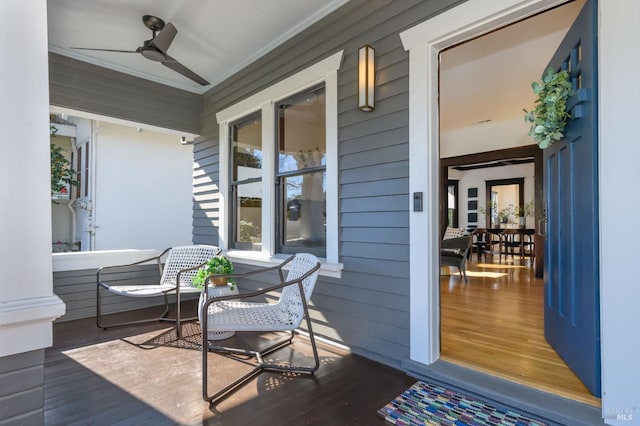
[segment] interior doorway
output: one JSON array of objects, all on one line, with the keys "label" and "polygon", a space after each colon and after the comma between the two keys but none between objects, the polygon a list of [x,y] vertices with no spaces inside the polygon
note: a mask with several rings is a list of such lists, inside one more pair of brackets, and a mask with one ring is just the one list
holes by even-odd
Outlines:
[{"label": "interior doorway", "polygon": [[[509,264],[503,264],[499,261],[476,258],[468,263],[467,270],[471,280],[466,284],[454,274],[443,274],[440,281],[441,335],[441,358],[544,390],[594,405],[600,405],[600,400],[592,396],[544,339],[543,293],[542,272],[543,263],[542,242],[537,236],[536,251],[538,264],[533,268],[513,258]],[[562,38],[561,29],[540,35],[532,32],[534,28],[544,28],[549,23],[562,21],[566,32],[585,2],[578,0],[529,19],[539,19],[538,23],[529,28],[530,20],[522,21],[442,52],[440,78],[440,150],[441,156],[440,183],[450,180],[449,168],[461,161],[479,161],[474,156],[483,155],[482,147],[499,149],[490,152],[520,148],[522,144],[521,136],[524,126],[516,126],[514,109],[505,110],[505,105],[512,101],[502,97],[513,93],[505,87],[492,87],[491,97],[476,91],[471,97],[474,77],[476,86],[484,84],[483,71],[476,71],[475,67],[482,67],[485,60],[492,62],[484,72],[502,73],[523,66],[514,55],[514,51],[527,49],[526,44],[534,39],[558,37],[553,50]],[[536,184],[536,225],[543,216],[542,199],[542,167],[540,151],[534,146],[537,151]],[[444,202],[445,192],[440,188],[440,231],[449,223],[447,206]],[[487,228],[492,227],[500,207],[487,207],[489,213],[486,218]],[[486,186],[486,206],[493,204],[491,184],[485,181],[477,184]],[[522,108],[529,108],[530,97],[521,101],[518,118],[522,119]],[[501,54],[506,54],[516,61],[511,66],[502,62]],[[512,37],[516,33],[524,35],[520,43],[514,43]],[[534,72],[539,73],[543,61],[536,61]],[[464,80],[460,80],[462,74],[456,75],[464,69]],[[557,381],[545,380],[552,375]],[[518,205],[524,205],[521,194]],[[507,85],[504,77],[500,84]],[[463,55],[470,55],[470,59],[464,59]],[[494,202],[498,203],[498,191]]]},{"label": "interior doorway", "polygon": [[[448,199],[447,189],[442,183],[448,183],[451,169],[456,168],[467,171],[474,168],[489,171],[497,167],[515,166],[529,163],[533,163],[533,173],[526,178],[532,182],[527,182],[527,190],[523,192],[523,199],[519,202],[519,206],[530,204],[533,208],[526,223],[527,228],[536,229],[543,217],[543,192],[542,151],[535,145],[522,146],[480,153],[463,155],[441,159],[439,172],[441,185],[439,198],[440,202],[440,235],[444,235],[444,230],[449,222]],[[536,277],[543,278],[544,243],[543,239],[537,231],[534,235],[534,272]],[[476,226],[490,228],[491,224],[490,219],[483,215],[478,214]],[[479,186],[483,191],[487,180],[495,179],[495,176],[504,177],[501,173],[494,175],[490,172],[488,176],[494,176],[487,179],[482,179],[473,186],[477,189]],[[477,208],[486,208],[486,201],[478,200]],[[467,206],[470,200],[467,196],[460,205]],[[459,209],[462,215],[469,214],[470,210]],[[461,190],[461,198],[466,196],[465,190]],[[464,226],[469,228],[469,221],[465,221]]]}]

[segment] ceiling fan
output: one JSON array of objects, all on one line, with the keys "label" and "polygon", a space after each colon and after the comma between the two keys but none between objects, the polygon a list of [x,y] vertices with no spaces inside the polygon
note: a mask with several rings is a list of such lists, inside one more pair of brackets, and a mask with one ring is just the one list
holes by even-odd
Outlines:
[{"label": "ceiling fan", "polygon": [[128,53],[139,53],[147,59],[157,62],[204,86],[210,83],[200,76],[183,65],[175,59],[168,55],[167,51],[176,35],[178,31],[172,23],[166,23],[161,19],[151,15],[144,15],[142,18],[143,23],[152,31],[152,39],[143,41],[143,45],[134,50],[122,50],[93,48],[73,47],[70,49],[113,52]]}]

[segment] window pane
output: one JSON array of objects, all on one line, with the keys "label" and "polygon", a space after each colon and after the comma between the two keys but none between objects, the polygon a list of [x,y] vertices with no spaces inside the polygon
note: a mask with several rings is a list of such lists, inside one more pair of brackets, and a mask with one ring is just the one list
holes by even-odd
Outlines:
[{"label": "window pane", "polygon": [[230,126],[231,164],[231,188],[232,192],[231,201],[232,210],[231,239],[231,247],[238,249],[261,250],[262,206],[262,170],[262,125],[260,116],[254,116],[242,119]]},{"label": "window pane", "polygon": [[286,197],[284,201],[286,218],[284,221],[283,244],[287,246],[304,247],[313,247],[322,248],[326,247],[326,174],[324,171],[283,178],[283,185],[285,189]]},{"label": "window pane", "polygon": [[260,178],[261,174],[262,158],[262,126],[260,117],[255,117],[231,126],[231,152],[232,158],[231,162],[232,166],[231,177],[232,182],[243,181],[247,179]]},{"label": "window pane", "polygon": [[234,248],[254,250],[260,250],[261,246],[262,210],[262,203],[261,182],[253,182],[255,183],[240,184],[235,187],[233,203],[235,215],[234,220]]},{"label": "window pane", "polygon": [[279,162],[278,172],[283,173],[315,167],[326,166],[325,109],[325,91],[323,87],[279,106],[278,110],[279,118],[278,134],[279,142],[278,158]]}]

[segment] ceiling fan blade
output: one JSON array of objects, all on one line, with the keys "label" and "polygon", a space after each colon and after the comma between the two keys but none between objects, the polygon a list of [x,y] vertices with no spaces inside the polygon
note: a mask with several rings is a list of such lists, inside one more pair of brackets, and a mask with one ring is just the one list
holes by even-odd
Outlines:
[{"label": "ceiling fan blade", "polygon": [[167,56],[167,60],[160,62],[165,66],[194,81],[198,83],[203,86],[211,84],[210,83],[180,63],[172,57]]},{"label": "ceiling fan blade", "polygon": [[109,52],[130,53],[140,53],[136,50],[122,50],[108,49],[92,48],[74,47],[70,47],[70,49],[80,50],[101,51]]},{"label": "ceiling fan blade", "polygon": [[154,45],[158,49],[165,54],[171,44],[177,33],[177,29],[175,27],[172,23],[167,23],[165,27],[161,30],[151,42],[150,44]]}]

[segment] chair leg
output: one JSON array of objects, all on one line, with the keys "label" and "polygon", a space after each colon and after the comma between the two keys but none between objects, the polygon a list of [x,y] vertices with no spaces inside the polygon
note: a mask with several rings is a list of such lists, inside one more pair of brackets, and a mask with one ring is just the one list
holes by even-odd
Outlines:
[{"label": "chair leg", "polygon": [[[202,393],[203,399],[211,404],[218,402],[234,391],[239,388],[264,371],[285,372],[293,372],[305,374],[312,374],[319,368],[320,364],[317,348],[310,320],[307,314],[307,324],[309,331],[309,337],[313,352],[314,360],[314,365],[311,367],[278,365],[278,364],[265,363],[263,358],[273,352],[287,346],[292,343],[295,331],[291,331],[288,337],[280,340],[266,348],[259,351],[213,345],[209,345],[207,339],[207,321],[203,320],[201,325],[203,342],[202,349]],[[253,369],[215,393],[210,395],[208,389],[208,351],[229,355],[241,355],[255,357],[257,364]]]}]

